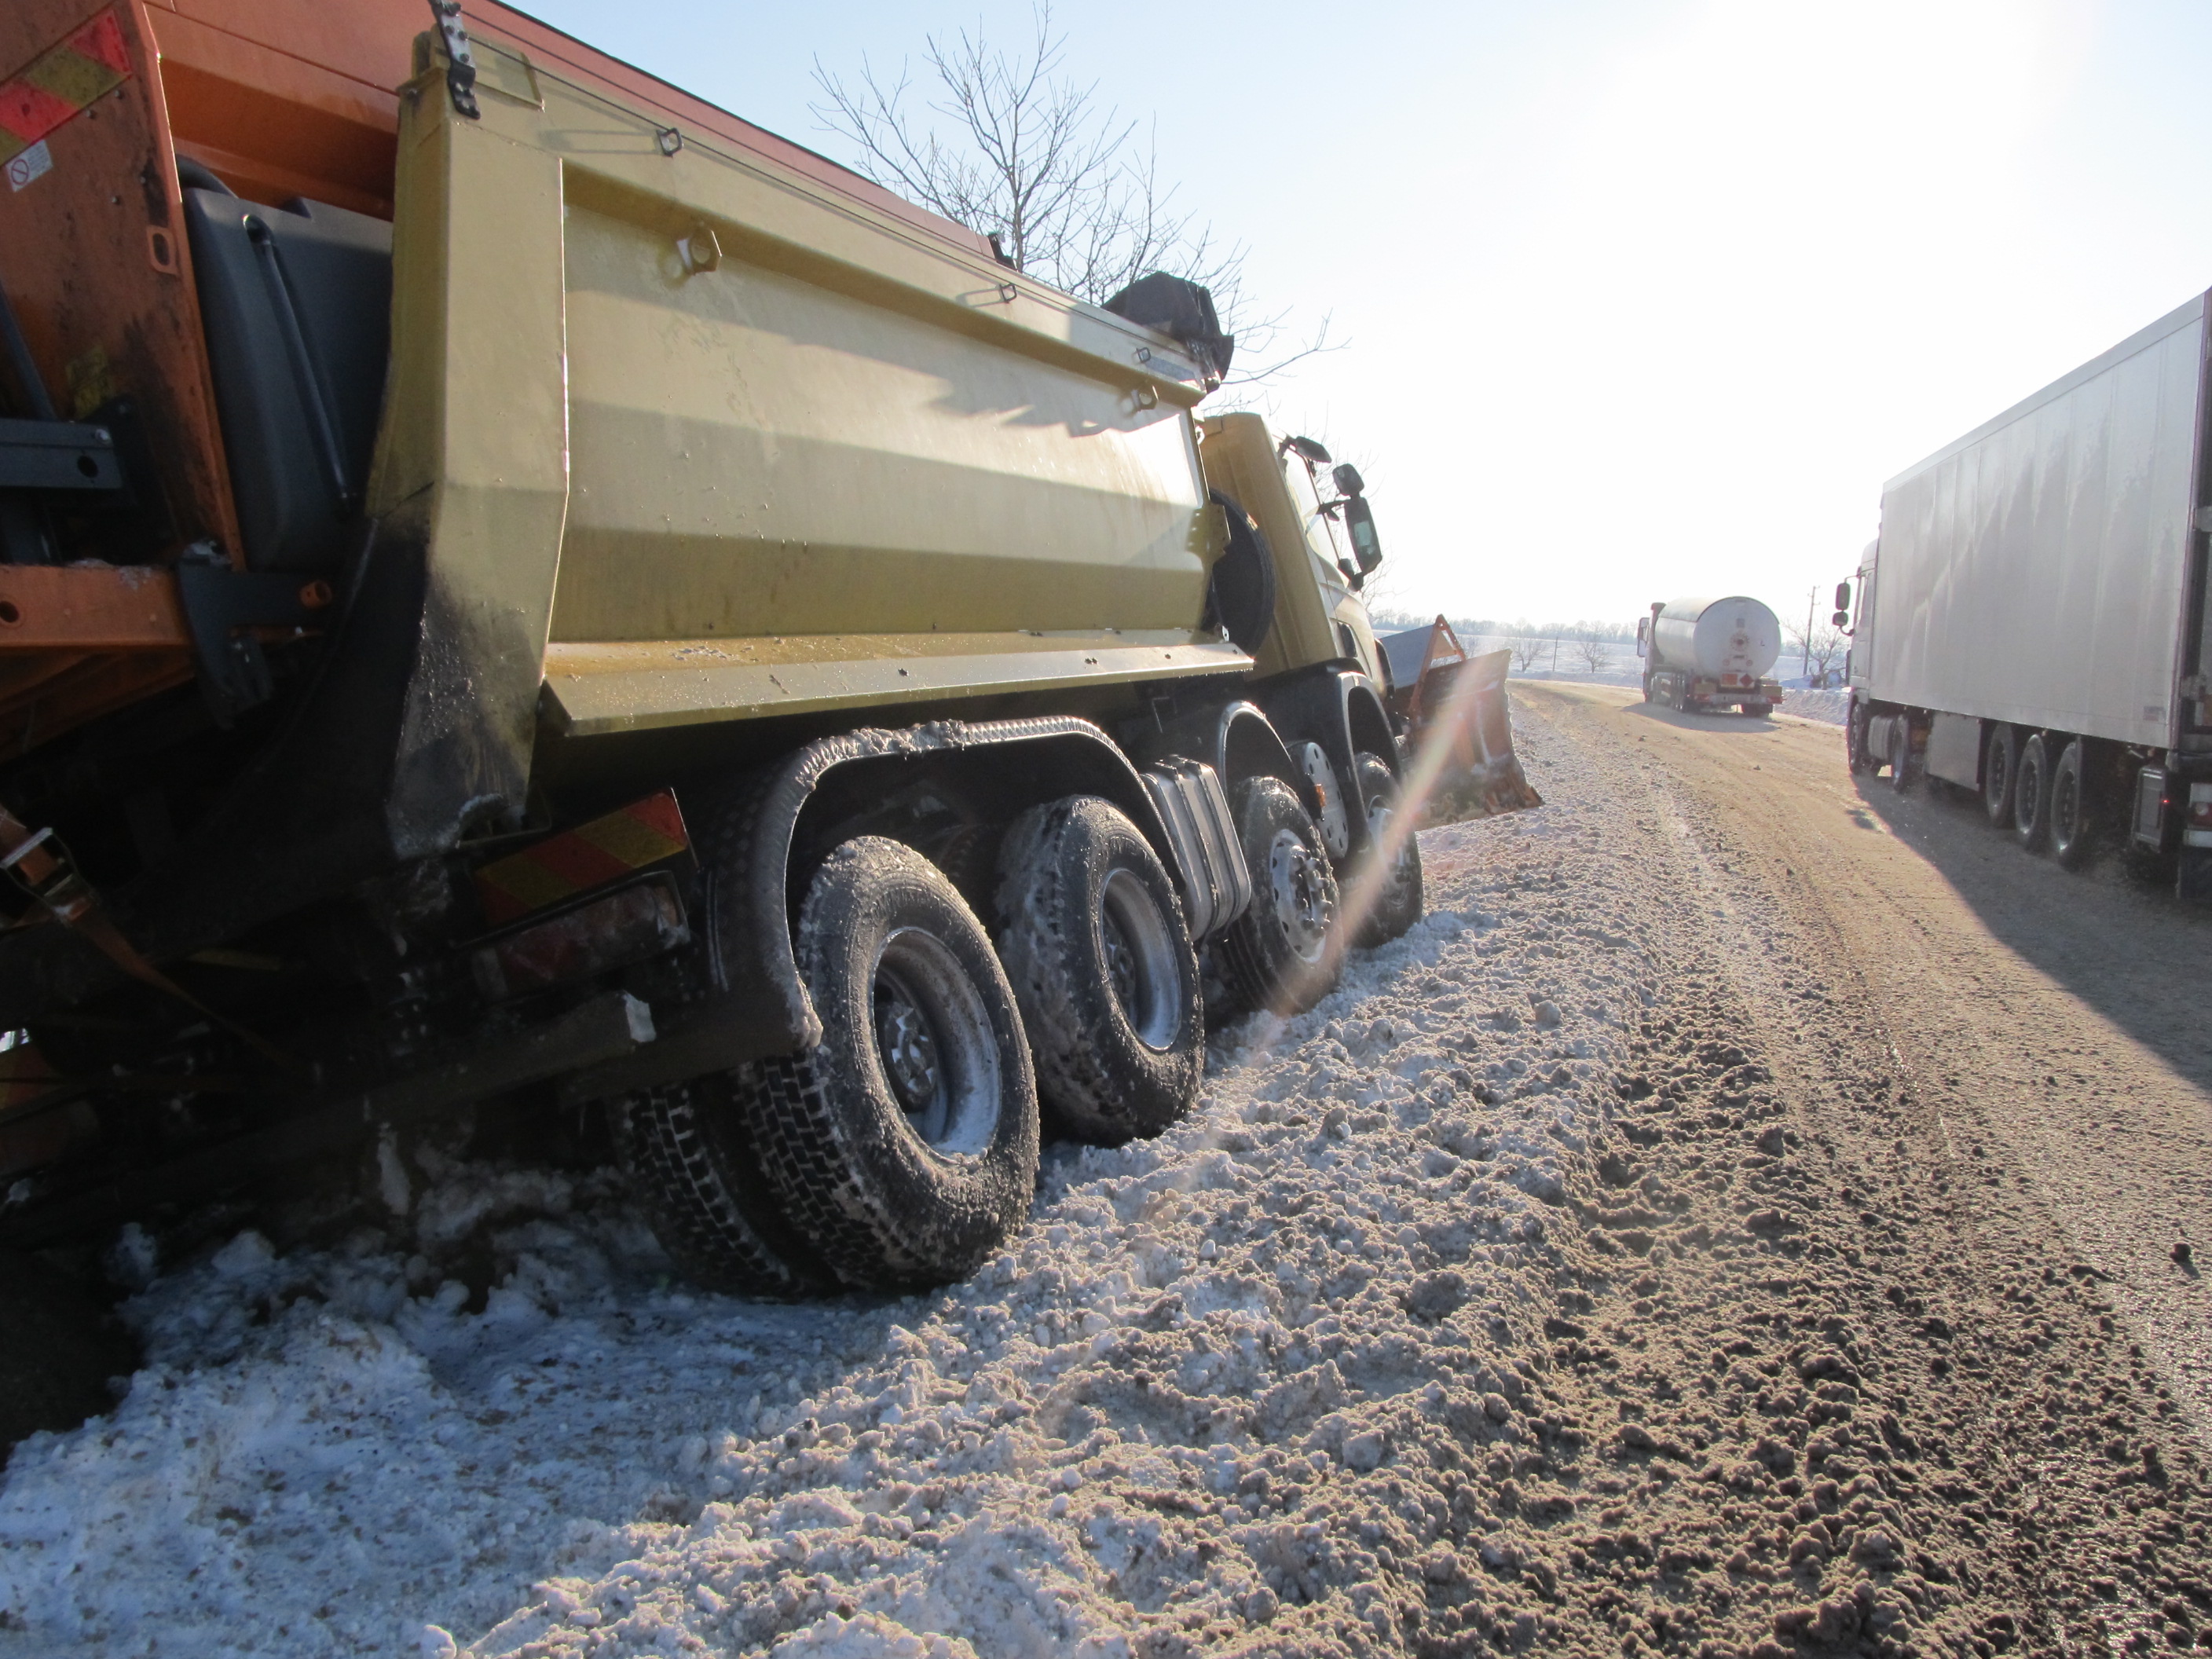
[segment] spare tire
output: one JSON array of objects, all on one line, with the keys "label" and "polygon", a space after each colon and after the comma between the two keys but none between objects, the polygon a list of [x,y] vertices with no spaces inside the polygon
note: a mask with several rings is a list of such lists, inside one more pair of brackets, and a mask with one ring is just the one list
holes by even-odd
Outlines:
[{"label": "spare tire", "polygon": [[1201,620],[1202,629],[1225,630],[1232,642],[1249,654],[1257,653],[1273,628],[1277,593],[1274,562],[1263,532],[1236,500],[1218,489],[1209,490],[1209,499],[1223,510],[1228,524],[1228,545],[1210,572],[1206,610]]},{"label": "spare tire", "polygon": [[1203,1024],[1198,967],[1178,895],[1158,857],[1133,821],[1104,799],[1078,795],[1031,809],[1011,826],[1001,853],[996,908],[1000,957],[1023,1013],[1042,1103],[1057,1126],[1075,1137],[1105,1146],[1154,1136],[1186,1115],[1198,1097],[1203,1069]]},{"label": "spare tire", "polygon": [[923,1287],[963,1277],[981,1264],[1024,1220],[1034,1194],[1039,1149],[1037,1099],[1029,1048],[1014,994],[984,930],[947,877],[920,853],[889,839],[860,836],[836,848],[812,878],[793,936],[798,968],[823,1029],[821,1043],[800,1054],[772,1058],[739,1070],[746,1119],[769,1185],[805,1242],[843,1282],[855,1286]]}]

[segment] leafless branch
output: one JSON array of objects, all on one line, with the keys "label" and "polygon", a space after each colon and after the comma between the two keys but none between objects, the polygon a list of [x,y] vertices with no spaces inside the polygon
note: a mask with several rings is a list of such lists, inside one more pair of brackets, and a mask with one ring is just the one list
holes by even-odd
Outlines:
[{"label": "leafless branch", "polygon": [[896,76],[879,74],[866,57],[850,82],[817,60],[813,74],[826,100],[811,106],[819,123],[853,146],[860,171],[879,184],[979,233],[992,236],[1012,264],[1096,305],[1153,270],[1166,270],[1209,288],[1223,326],[1237,336],[1240,371],[1225,384],[1247,388],[1340,345],[1329,340],[1329,320],[1277,353],[1291,325],[1287,312],[1259,314],[1244,290],[1246,247],[1221,242],[1160,180],[1155,130],[1100,104],[1097,82],[1081,83],[1065,75],[1066,35],[1054,33],[1050,0],[1036,0],[1030,39],[1012,56],[991,45],[981,28],[924,39],[927,95],[916,90],[914,73],[903,60]]}]

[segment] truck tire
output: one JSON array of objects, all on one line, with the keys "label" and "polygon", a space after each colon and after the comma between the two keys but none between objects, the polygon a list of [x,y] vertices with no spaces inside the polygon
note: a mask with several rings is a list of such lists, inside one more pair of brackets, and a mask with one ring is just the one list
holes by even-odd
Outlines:
[{"label": "truck tire", "polygon": [[2019,739],[2016,729],[2008,724],[1997,724],[1991,731],[1984,760],[1983,778],[1983,802],[1990,824],[2002,828],[2011,823],[2018,769]]},{"label": "truck tire", "polygon": [[1741,714],[1753,718],[1763,718],[1771,714],[1773,704],[1769,701],[1763,699],[1751,699],[1740,704]]},{"label": "truck tire", "polygon": [[2052,770],[2049,814],[2051,845],[2057,864],[2071,872],[2086,867],[2092,852],[2094,816],[2089,799],[2083,744],[2078,737],[2068,742]]},{"label": "truck tire", "polygon": [[969,1274],[1022,1223],[1033,1196],[1039,1149],[1038,1108],[1030,1052],[1016,999],[983,928],[946,876],[916,851],[885,838],[858,837],[834,849],[811,881],[793,937],[798,969],[823,1025],[822,1042],[803,1054],[761,1060],[736,1073],[748,1124],[769,1186],[799,1232],[841,1281],[859,1287],[921,1288]]},{"label": "truck tire", "polygon": [[1909,790],[1913,781],[1911,765],[1911,725],[1907,716],[1899,714],[1891,718],[1887,759],[1890,769],[1890,782],[1893,792],[1901,795]]},{"label": "truck tire", "polygon": [[1338,888],[1321,834],[1294,792],[1279,779],[1264,775],[1243,781],[1235,793],[1235,816],[1255,894],[1245,912],[1221,934],[1221,958],[1230,986],[1242,1005],[1287,1017],[1310,1008],[1333,988],[1341,963],[1333,935],[1338,922]]},{"label": "truck tire", "polygon": [[685,1277],[707,1288],[731,1293],[795,1298],[835,1288],[836,1279],[799,1237],[767,1185],[731,1075],[718,1074],[643,1091],[616,1103],[611,1113],[619,1160],[664,1249]]},{"label": "truck tire", "polygon": [[[1370,906],[1358,925],[1358,943],[1369,948],[1400,938],[1420,919],[1424,908],[1423,874],[1417,835],[1407,833],[1388,872],[1375,888]],[[1354,776],[1365,813],[1369,844],[1352,872],[1351,890],[1364,896],[1368,891],[1366,869],[1382,845],[1400,808],[1401,791],[1398,779],[1381,757],[1363,750],[1355,757]]]},{"label": "truck tire", "polygon": [[2044,850],[2049,836],[2052,775],[2047,745],[2041,732],[2030,735],[2020,750],[2014,789],[2013,826],[2015,839],[2021,847],[2033,853]]},{"label": "truck tire", "polygon": [[1874,769],[1874,761],[1868,750],[1868,728],[1870,714],[1865,706],[1854,698],[1847,714],[1846,727],[1846,756],[1848,770],[1854,774],[1868,774]]},{"label": "truck tire", "polygon": [[1000,860],[996,907],[1000,955],[1026,1027],[1040,1101],[1055,1125],[1074,1138],[1106,1146],[1155,1136],[1187,1114],[1198,1097],[1203,1067],[1203,1022],[1198,966],[1178,896],[1165,868],[1133,822],[1104,799],[1079,795],[1024,812],[1009,830]]}]

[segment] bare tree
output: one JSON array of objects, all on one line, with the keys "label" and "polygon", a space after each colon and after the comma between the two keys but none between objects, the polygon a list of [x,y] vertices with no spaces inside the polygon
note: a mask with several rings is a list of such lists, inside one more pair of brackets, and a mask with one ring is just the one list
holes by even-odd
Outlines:
[{"label": "bare tree", "polygon": [[1585,631],[1578,635],[1574,643],[1573,660],[1586,672],[1594,674],[1606,672],[1612,663],[1612,641],[1594,632]]},{"label": "bare tree", "polygon": [[1817,622],[1810,629],[1793,626],[1786,629],[1790,641],[1799,651],[1808,678],[1825,682],[1833,664],[1843,656],[1849,644],[1848,638],[1834,626]]},{"label": "bare tree", "polygon": [[1514,670],[1524,676],[1533,672],[1552,642],[1540,637],[1522,636],[1513,638],[1509,643]]},{"label": "bare tree", "polygon": [[[1036,0],[1031,40],[1012,56],[990,44],[981,27],[951,37],[925,36],[923,54],[933,94],[921,99],[906,62],[895,78],[882,78],[864,56],[854,84],[815,63],[815,77],[828,101],[811,106],[823,126],[857,146],[860,170],[875,181],[989,238],[1006,263],[1092,303],[1102,303],[1139,276],[1164,269],[1207,287],[1246,366],[1274,352],[1288,333],[1289,313],[1259,313],[1244,289],[1246,248],[1218,243],[1210,227],[1176,205],[1174,187],[1161,188],[1152,132],[1097,101],[1097,83],[1079,83],[1062,74],[1066,36],[1053,32],[1050,0]],[[1332,347],[1326,317],[1309,338],[1256,368],[1244,367],[1224,385],[1249,385]]]}]

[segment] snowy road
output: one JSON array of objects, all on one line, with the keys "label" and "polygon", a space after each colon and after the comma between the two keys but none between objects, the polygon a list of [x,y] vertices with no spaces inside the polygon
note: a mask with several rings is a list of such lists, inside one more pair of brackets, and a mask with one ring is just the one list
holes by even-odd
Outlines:
[{"label": "snowy road", "polygon": [[1546,809],[1424,835],[1432,915],[1404,941],[1356,960],[1340,992],[1288,1026],[1254,1019],[1221,1035],[1200,1113],[1158,1142],[1116,1152],[1054,1149],[1029,1230],[972,1282],[929,1297],[780,1308],[685,1292],[610,1184],[543,1171],[440,1166],[408,1171],[405,1219],[330,1252],[277,1255],[253,1232],[158,1279],[130,1305],[149,1359],[110,1418],[18,1449],[0,1492],[0,1654],[389,1653],[920,1655],[1668,1651],[2112,1650],[2204,1619],[2207,1547],[2197,1438],[2141,1344],[2147,1317],[2033,1201],[1990,1200],[2025,1179],[2001,1146],[1950,1149],[1842,943],[1821,932],[1774,826],[1739,809],[1757,743],[1792,781],[1826,763],[1846,795],[1833,730],[1624,712],[1621,694],[1551,686],[1522,692],[1521,744]]}]

